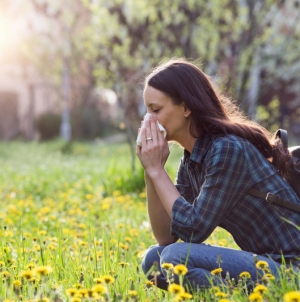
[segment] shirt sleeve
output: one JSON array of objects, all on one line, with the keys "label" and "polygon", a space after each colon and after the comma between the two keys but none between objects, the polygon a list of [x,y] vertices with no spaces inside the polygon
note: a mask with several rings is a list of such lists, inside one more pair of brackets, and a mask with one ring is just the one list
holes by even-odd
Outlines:
[{"label": "shirt sleeve", "polygon": [[249,175],[242,146],[236,143],[224,140],[215,141],[215,142],[209,151],[206,156],[204,165],[205,171],[205,179],[198,196],[195,200],[193,204],[188,203],[183,196],[179,197],[175,202],[172,208],[172,215],[171,234],[180,238],[184,241],[189,242],[200,243],[207,239],[216,227],[221,223],[224,216],[228,214],[237,201],[241,198],[244,192],[249,189]]}]

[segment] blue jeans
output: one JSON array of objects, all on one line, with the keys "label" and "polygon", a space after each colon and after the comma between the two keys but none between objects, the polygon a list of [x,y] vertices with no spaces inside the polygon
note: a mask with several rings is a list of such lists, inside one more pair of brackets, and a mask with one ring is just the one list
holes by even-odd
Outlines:
[{"label": "blue jeans", "polygon": [[[160,274],[157,278],[157,286],[162,289],[166,290],[168,286],[166,279],[166,272],[160,268],[163,263],[182,264],[186,264],[188,271],[184,278],[184,285],[194,290],[208,288],[213,284],[207,279],[212,277],[211,271],[219,267],[217,261],[219,255],[221,259],[220,267],[224,270],[221,273],[222,278],[215,278],[215,284],[225,283],[226,272],[229,272],[231,280],[233,277],[237,283],[239,279],[239,274],[244,271],[250,272],[251,276],[248,289],[251,289],[251,283],[256,283],[256,269],[254,261],[253,253],[229,248],[202,244],[180,242],[164,246],[153,246],[148,249],[142,263],[142,269],[150,281],[154,277],[149,273],[154,262],[157,261]],[[278,277],[278,270],[281,264],[267,257],[258,255],[258,260],[266,261],[271,272],[276,277]],[[178,278],[174,280],[178,284]]]}]

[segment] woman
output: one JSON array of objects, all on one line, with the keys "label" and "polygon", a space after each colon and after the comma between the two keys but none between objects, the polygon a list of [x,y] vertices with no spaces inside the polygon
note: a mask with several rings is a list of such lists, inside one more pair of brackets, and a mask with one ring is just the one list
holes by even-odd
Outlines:
[{"label": "woman", "polygon": [[[153,114],[143,130],[142,146],[137,146],[137,154],[144,169],[150,222],[158,245],[149,248],[143,261],[143,270],[147,274],[156,260],[159,264],[158,268],[163,273],[158,276],[157,285],[163,289],[167,289],[166,272],[161,269],[161,263],[186,264],[188,271],[184,281],[193,288],[205,288],[211,285],[207,277],[211,276],[210,272],[218,267],[217,260],[221,258],[222,278],[229,272],[231,278],[239,279],[239,274],[244,271],[249,272],[255,281],[256,271],[253,257],[255,253],[259,259],[267,262],[271,271],[275,276],[282,262],[298,265],[300,253],[300,239],[299,232],[294,226],[282,219],[282,217],[296,224],[300,224],[300,214],[282,207],[276,206],[247,193],[252,188],[265,192],[270,192],[283,199],[300,204],[299,198],[283,178],[291,164],[291,157],[280,141],[270,142],[267,130],[243,116],[236,106],[216,89],[207,75],[194,65],[181,59],[170,61],[157,67],[145,80],[144,97],[147,112]],[[168,141],[177,141],[184,149],[184,155],[180,163],[175,186],[163,167],[169,155]],[[203,243],[218,225],[230,232],[241,250],[237,250],[204,244]],[[166,140],[158,128],[157,121],[163,125],[167,132]],[[183,241],[176,243],[179,238]]]}]

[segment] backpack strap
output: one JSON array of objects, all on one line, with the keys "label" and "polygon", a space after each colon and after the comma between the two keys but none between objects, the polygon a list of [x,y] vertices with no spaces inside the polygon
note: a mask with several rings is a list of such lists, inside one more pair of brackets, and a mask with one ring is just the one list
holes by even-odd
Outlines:
[{"label": "backpack strap", "polygon": [[288,148],[288,132],[286,130],[280,129],[279,129],[276,134],[276,138],[280,138],[285,148]]},{"label": "backpack strap", "polygon": [[250,189],[248,192],[248,194],[261,198],[265,200],[269,203],[271,204],[275,204],[279,206],[287,208],[296,212],[299,212],[300,214],[300,205],[286,201],[280,198],[269,192],[270,193],[265,193],[254,189]]}]

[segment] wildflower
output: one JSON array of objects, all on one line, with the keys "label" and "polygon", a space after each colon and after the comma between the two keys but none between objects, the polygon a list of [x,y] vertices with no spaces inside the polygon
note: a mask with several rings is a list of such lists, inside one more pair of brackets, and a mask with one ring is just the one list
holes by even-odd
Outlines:
[{"label": "wildflower", "polygon": [[249,272],[245,271],[241,273],[240,274],[239,276],[244,279],[245,278],[246,279],[250,279],[251,278],[251,274]]},{"label": "wildflower", "polygon": [[186,275],[187,271],[188,273],[188,270],[186,266],[182,264],[179,264],[175,266],[173,270],[176,275],[184,275],[182,276]]},{"label": "wildflower", "polygon": [[78,289],[82,288],[82,284],[78,283],[72,286],[77,289]]},{"label": "wildflower", "polygon": [[66,290],[67,295],[71,296],[72,297],[76,296],[78,291],[78,290],[74,288],[70,288]]},{"label": "wildflower", "polygon": [[179,295],[185,292],[184,288],[180,285],[173,283],[175,284],[170,284],[168,287],[168,291],[173,294]]},{"label": "wildflower", "polygon": [[34,271],[37,274],[43,276],[45,276],[51,273],[53,270],[51,266],[39,266],[41,267],[36,267]]},{"label": "wildflower", "polygon": [[127,243],[131,243],[132,239],[129,237],[125,237],[125,240]]},{"label": "wildflower", "polygon": [[266,274],[264,274],[262,278],[262,280],[266,281],[269,280],[275,280],[275,278],[272,274],[268,273]]},{"label": "wildflower", "polygon": [[128,245],[121,243],[119,243],[120,248],[125,250],[129,250],[129,249]]},{"label": "wildflower", "polygon": [[36,265],[33,263],[29,263],[26,267],[27,269],[32,270],[34,268],[35,268]]},{"label": "wildflower", "polygon": [[5,262],[4,261],[0,261],[0,268],[4,267],[5,266]]},{"label": "wildflower", "polygon": [[224,298],[227,297],[227,294],[223,292],[219,291],[220,292],[215,293],[215,296],[220,298]]},{"label": "wildflower", "polygon": [[216,294],[214,293],[220,292],[220,291],[219,287],[215,286],[214,286],[210,288],[210,293],[212,294]]},{"label": "wildflower", "polygon": [[254,302],[262,302],[263,300],[262,296],[258,293],[253,293],[249,295],[249,301]]},{"label": "wildflower", "polygon": [[161,268],[165,270],[169,270],[173,269],[173,264],[171,263],[163,263],[161,266]]},{"label": "wildflower", "polygon": [[230,302],[230,300],[226,299],[220,299],[219,302]]},{"label": "wildflower", "polygon": [[183,293],[178,295],[181,300],[179,301],[184,300],[188,300],[192,298],[193,296],[190,294],[185,292]]},{"label": "wildflower", "polygon": [[77,297],[73,297],[71,300],[71,302],[81,302],[82,301],[81,298]]},{"label": "wildflower", "polygon": [[96,285],[92,288],[93,292],[98,294],[101,295],[107,292],[107,291],[106,287],[101,284],[98,284]]},{"label": "wildflower", "polygon": [[26,281],[31,280],[29,279],[33,278],[34,274],[32,271],[28,270],[29,271],[23,271],[20,273],[20,277],[24,278]]},{"label": "wildflower", "polygon": [[120,262],[119,265],[123,268],[129,266],[130,264],[126,262]]},{"label": "wildflower", "polygon": [[223,271],[222,268],[218,268],[211,271],[212,276],[213,275],[216,275],[221,273]]},{"label": "wildflower", "polygon": [[133,297],[137,297],[138,293],[137,295],[137,291],[133,290],[129,290],[128,295],[133,298]]},{"label": "wildflower", "polygon": [[268,291],[267,287],[263,285],[260,284],[256,286],[253,291],[254,293],[258,293],[262,295],[263,294]]},{"label": "wildflower", "polygon": [[146,281],[146,283],[145,283],[147,288],[151,288],[153,286],[153,282],[151,281]]},{"label": "wildflower", "polygon": [[258,261],[256,264],[256,268],[263,270],[264,269],[268,267],[268,263],[266,261],[260,260],[262,261]]},{"label": "wildflower", "polygon": [[7,271],[3,271],[1,274],[2,277],[5,278],[9,278],[10,277],[10,273]]},{"label": "wildflower", "polygon": [[300,302],[300,291],[293,291],[286,293],[283,298],[284,302]]},{"label": "wildflower", "polygon": [[106,275],[104,276],[102,276],[101,279],[104,283],[108,284],[112,284],[114,282],[114,278],[112,276]]},{"label": "wildflower", "polygon": [[15,280],[13,283],[14,289],[16,289],[20,288],[22,284],[19,280]]},{"label": "wildflower", "polygon": [[102,282],[102,278],[95,278],[93,281],[97,284],[101,284]]},{"label": "wildflower", "polygon": [[79,289],[77,293],[78,293],[78,296],[83,298],[88,297],[88,291],[85,289]]},{"label": "wildflower", "polygon": [[3,247],[4,254],[5,253],[6,253],[10,252],[10,248],[8,247]]}]

